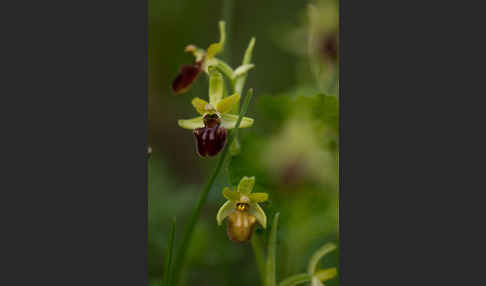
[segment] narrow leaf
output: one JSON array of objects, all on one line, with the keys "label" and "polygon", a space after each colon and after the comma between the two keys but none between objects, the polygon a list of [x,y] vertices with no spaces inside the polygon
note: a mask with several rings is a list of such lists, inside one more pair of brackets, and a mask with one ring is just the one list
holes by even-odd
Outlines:
[{"label": "narrow leaf", "polygon": [[308,267],[308,274],[314,275],[317,265],[319,261],[323,256],[336,249],[336,245],[332,243],[328,243],[324,245],[314,253],[310,260]]},{"label": "narrow leaf", "polygon": [[175,218],[173,218],[170,231],[169,237],[167,254],[165,268],[163,282],[162,286],[169,286],[170,284],[171,274],[172,268],[171,270],[172,262],[173,245],[175,234],[175,222],[176,222]]},{"label": "narrow leaf", "polygon": [[315,273],[315,277],[317,277],[320,281],[324,282],[333,278],[337,275],[337,269],[335,268],[328,268],[330,269],[320,270]]},{"label": "narrow leaf", "polygon": [[289,277],[285,279],[278,284],[278,286],[292,286],[300,284],[307,282],[309,282],[312,280],[312,276],[306,273],[300,273],[302,274],[297,274]]},{"label": "narrow leaf", "polygon": [[262,244],[261,238],[256,232],[252,237],[251,241],[251,245],[254,252],[255,258],[260,276],[261,282],[264,283],[265,271],[265,255]]}]

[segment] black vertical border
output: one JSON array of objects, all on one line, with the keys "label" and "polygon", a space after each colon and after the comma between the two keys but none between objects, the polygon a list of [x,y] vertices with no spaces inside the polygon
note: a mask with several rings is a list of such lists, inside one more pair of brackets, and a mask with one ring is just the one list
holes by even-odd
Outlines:
[{"label": "black vertical border", "polygon": [[2,126],[2,161],[1,198],[2,228],[1,261],[6,267],[0,276],[0,285],[147,285],[147,107],[148,1],[142,0],[115,1],[111,0],[71,2],[46,0],[2,3],[0,11],[2,22],[2,73],[4,77],[0,86]]}]

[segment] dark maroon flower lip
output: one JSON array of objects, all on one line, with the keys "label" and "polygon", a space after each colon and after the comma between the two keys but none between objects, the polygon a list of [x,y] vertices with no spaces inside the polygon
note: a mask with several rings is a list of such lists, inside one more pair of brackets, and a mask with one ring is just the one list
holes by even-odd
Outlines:
[{"label": "dark maroon flower lip", "polygon": [[224,147],[226,143],[227,132],[226,129],[218,124],[217,124],[212,127],[207,127],[197,128],[193,131],[196,138],[196,150],[199,156],[204,157],[210,156],[214,156],[221,152]]},{"label": "dark maroon flower lip", "polygon": [[172,83],[172,88],[175,93],[180,94],[181,94],[187,91],[191,86],[200,73],[202,69],[201,68],[201,62],[196,62],[195,64],[191,65],[183,65],[180,69],[178,76],[176,77]]}]

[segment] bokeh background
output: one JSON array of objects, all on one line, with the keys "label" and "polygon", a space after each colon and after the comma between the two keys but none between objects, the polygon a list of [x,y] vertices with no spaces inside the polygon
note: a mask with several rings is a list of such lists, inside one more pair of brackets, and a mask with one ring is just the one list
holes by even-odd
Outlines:
[{"label": "bokeh background", "polygon": [[[240,154],[231,159],[229,170],[222,171],[209,195],[188,252],[188,257],[181,284],[188,285],[260,285],[259,275],[250,244],[236,244],[227,239],[225,226],[218,227],[215,219],[217,210],[225,200],[220,193],[223,187],[236,183],[243,176],[256,176],[256,191],[269,192],[270,201],[262,205],[270,220],[276,211],[280,212],[277,270],[279,281],[290,275],[305,272],[308,261],[313,252],[326,242],[338,243],[338,146],[339,130],[337,90],[338,63],[337,59],[338,9],[337,1],[257,0],[232,0],[230,14],[223,12],[227,0],[181,0],[177,1],[149,0],[149,144],[153,150],[149,161],[148,215],[149,221],[148,248],[149,286],[161,285],[171,218],[176,217],[176,248],[182,236],[186,222],[194,207],[201,191],[215,165],[217,158],[203,159],[196,155],[193,133],[177,126],[177,120],[197,116],[190,102],[196,96],[207,99],[208,82],[203,74],[186,94],[176,96],[171,90],[170,85],[182,64],[192,64],[193,56],[184,52],[185,45],[194,44],[203,48],[219,40],[218,21],[228,16],[227,45],[223,58],[235,68],[240,63],[251,36],[257,37],[252,61],[257,67],[249,72],[245,89],[254,88],[255,94],[246,115],[255,119],[254,127],[240,131],[242,149]],[[339,251],[336,251],[324,257],[320,264],[321,268],[338,266]],[[266,231],[257,228],[256,233],[266,240]],[[309,15],[308,3],[313,3],[317,9]],[[338,277],[325,283],[338,286]]]}]

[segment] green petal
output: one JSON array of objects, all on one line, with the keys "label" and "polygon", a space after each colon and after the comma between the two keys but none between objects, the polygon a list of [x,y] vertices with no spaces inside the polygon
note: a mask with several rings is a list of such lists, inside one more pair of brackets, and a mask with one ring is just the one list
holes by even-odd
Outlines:
[{"label": "green petal", "polygon": [[218,211],[216,218],[218,226],[219,225],[221,225],[224,219],[232,213],[235,209],[233,204],[235,204],[229,200],[225,202]]},{"label": "green petal", "polygon": [[268,194],[266,193],[252,193],[247,196],[250,198],[251,202],[255,203],[259,203],[264,202],[268,200]]},{"label": "green petal", "polygon": [[317,277],[320,281],[324,282],[333,278],[337,275],[337,271],[336,268],[328,268],[330,269],[320,270],[315,273],[315,277]]},{"label": "green petal", "polygon": [[209,101],[214,107],[218,101],[222,99],[223,95],[224,87],[224,80],[222,74],[218,71],[212,66],[208,67],[208,68],[210,80],[209,78]]},{"label": "green petal", "polygon": [[252,203],[250,204],[249,213],[254,216],[255,216],[256,219],[265,230],[266,228],[267,222],[267,218],[265,213],[261,207],[256,203]]},{"label": "green petal", "polygon": [[[227,129],[231,129],[235,127],[238,119],[238,115],[230,114],[227,113],[222,115],[222,126],[226,128]],[[250,127],[253,125],[254,119],[247,117],[243,117],[241,122],[239,128],[245,128]]]},{"label": "green petal", "polygon": [[201,116],[198,117],[190,119],[178,120],[178,125],[183,128],[192,130],[198,128],[204,127],[203,117]]},{"label": "green petal", "polygon": [[197,110],[197,112],[203,115],[207,112],[206,107],[208,104],[208,102],[198,97],[197,97],[193,99],[192,102],[193,107]]},{"label": "green petal", "polygon": [[223,196],[228,200],[234,201],[238,201],[240,198],[240,194],[237,192],[227,187],[226,186],[223,190]]},{"label": "green petal", "polygon": [[335,249],[336,249],[336,245],[332,243],[328,243],[324,245],[313,254],[309,263],[308,268],[308,274],[309,274],[313,275],[316,269],[316,267],[319,261],[322,257]]},{"label": "green petal", "polygon": [[221,113],[225,113],[229,112],[234,105],[238,103],[240,99],[240,95],[236,93],[228,97],[224,98],[218,102],[216,106],[216,110]]},{"label": "green petal", "polygon": [[245,176],[240,180],[237,191],[239,192],[246,195],[250,194],[254,186],[255,182],[255,177],[247,177]]},{"label": "green petal", "polygon": [[224,47],[226,34],[225,31],[225,23],[224,21],[220,21],[219,23],[220,39],[218,43],[214,43],[212,44],[208,47],[206,56],[208,59],[214,57],[214,56],[222,51]]}]

